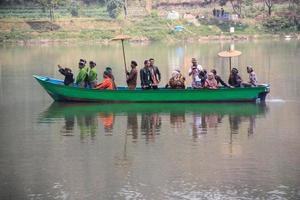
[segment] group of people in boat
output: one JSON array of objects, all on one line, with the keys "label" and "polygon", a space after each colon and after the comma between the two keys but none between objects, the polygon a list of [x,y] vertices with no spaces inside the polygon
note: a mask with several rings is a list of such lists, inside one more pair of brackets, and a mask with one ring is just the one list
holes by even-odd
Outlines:
[{"label": "group of people in boat", "polygon": [[[247,73],[249,74],[249,78],[248,82],[243,82],[236,67],[232,69],[228,80],[228,84],[224,82],[215,69],[212,69],[209,73],[200,65],[195,58],[191,59],[192,64],[187,74],[192,77],[192,89],[199,89],[205,88],[212,89],[218,89],[220,85],[230,88],[239,87],[253,87],[257,86],[257,78],[252,66],[247,66]],[[86,60],[80,59],[78,66],[79,70],[75,80],[71,68],[64,68],[58,64],[59,72],[65,76],[64,83],[66,85],[75,85],[82,88],[102,89],[113,90],[117,89],[115,82],[114,76],[110,67],[106,67],[103,73],[103,81],[98,84],[98,76],[95,68],[97,63],[90,61],[88,67]],[[161,74],[158,67],[155,64],[155,60],[152,58],[144,61],[144,67],[140,69],[139,74],[140,72],[141,89],[158,89],[158,86],[161,80]],[[179,69],[172,72],[171,77],[165,87],[165,88],[180,89],[185,89],[185,84],[186,78],[181,73]],[[126,81],[129,89],[132,90],[136,89],[138,73],[137,67],[138,65],[136,61],[131,61],[131,71],[126,70]]]}]

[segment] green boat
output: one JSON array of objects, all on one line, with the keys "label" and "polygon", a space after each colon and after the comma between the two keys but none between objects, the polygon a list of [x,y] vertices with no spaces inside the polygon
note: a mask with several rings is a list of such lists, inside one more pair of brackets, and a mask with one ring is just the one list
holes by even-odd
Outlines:
[{"label": "green boat", "polygon": [[62,80],[54,79],[49,77],[34,75],[34,77],[55,101],[72,102],[104,102],[109,103],[128,102],[126,103],[135,102],[141,102],[139,103],[148,102],[264,102],[266,97],[270,90],[270,86],[266,84],[260,85],[256,87],[232,88],[226,88],[222,87],[216,90],[208,89],[194,89],[190,88],[184,89],[169,89],[161,88],[154,90],[142,90],[140,87],[135,90],[128,90],[127,87],[118,87],[117,90],[97,90],[85,88],[81,88],[74,86],[65,86]]}]

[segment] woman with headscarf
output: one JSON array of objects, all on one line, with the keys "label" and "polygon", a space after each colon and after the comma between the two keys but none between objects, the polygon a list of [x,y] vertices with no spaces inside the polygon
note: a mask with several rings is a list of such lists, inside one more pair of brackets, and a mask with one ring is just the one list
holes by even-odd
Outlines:
[{"label": "woman with headscarf", "polygon": [[207,75],[207,79],[206,79],[204,84],[204,88],[212,89],[216,89],[218,88],[218,84],[215,78],[213,73],[211,72],[210,71]]}]

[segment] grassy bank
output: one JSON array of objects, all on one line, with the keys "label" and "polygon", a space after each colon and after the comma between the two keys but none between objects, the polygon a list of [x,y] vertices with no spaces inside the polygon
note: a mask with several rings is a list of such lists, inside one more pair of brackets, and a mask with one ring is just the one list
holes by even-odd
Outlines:
[{"label": "grassy bank", "polygon": [[[299,31],[296,29],[285,28],[285,24],[289,22],[281,21],[271,24],[275,21],[270,17],[269,27],[264,24],[267,20],[259,20],[247,17],[236,21],[225,21],[211,17],[208,13],[208,9],[203,11],[204,15],[198,19],[193,21],[183,19],[177,20],[167,20],[165,16],[160,16],[156,10],[151,15],[138,17],[113,19],[109,17],[104,7],[84,7],[80,9],[80,17],[72,17],[67,8],[62,8],[55,11],[55,21],[51,22],[48,19],[48,12],[43,12],[37,8],[30,8],[0,8],[0,43],[9,42],[61,42],[88,41],[107,42],[116,35],[122,33],[130,35],[134,41],[178,41],[187,40],[191,41],[204,40],[246,39],[255,37],[256,38],[283,35],[287,34],[298,35]],[[174,28],[178,25],[185,27],[182,31],[176,32]],[[236,31],[232,34],[229,33],[229,27],[234,27]],[[278,28],[278,23],[284,24]]]}]

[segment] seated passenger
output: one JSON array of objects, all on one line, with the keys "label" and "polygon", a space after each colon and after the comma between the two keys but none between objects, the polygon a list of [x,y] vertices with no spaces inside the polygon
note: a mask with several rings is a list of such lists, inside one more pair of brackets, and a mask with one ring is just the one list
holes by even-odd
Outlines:
[{"label": "seated passenger", "polygon": [[138,73],[136,68],[137,66],[137,62],[135,61],[131,61],[131,70],[129,73],[127,70],[126,75],[126,80],[128,87],[129,90],[135,90],[137,83],[137,75]]},{"label": "seated passenger", "polygon": [[113,73],[112,72],[112,68],[110,67],[106,67],[106,70],[108,73],[109,78],[112,80],[113,84],[113,88],[116,89],[117,89],[117,87],[115,83],[115,79]]},{"label": "seated passenger", "polygon": [[235,68],[234,67],[231,71],[231,74],[230,74],[228,82],[230,86],[235,87],[241,87],[242,81],[241,77],[238,74],[238,70]]},{"label": "seated passenger", "polygon": [[247,72],[249,75],[249,80],[248,84],[251,86],[257,86],[257,80],[256,75],[254,71],[252,66],[247,66]]},{"label": "seated passenger", "polygon": [[169,81],[169,82],[166,86],[167,89],[169,86],[173,89],[185,89],[185,78],[180,72],[180,70],[176,70],[172,72],[172,75]]},{"label": "seated passenger", "polygon": [[87,75],[87,70],[85,68],[85,64],[86,62],[81,59],[79,63],[79,72],[76,78],[76,81],[75,82],[78,86],[83,88],[86,87],[86,82],[88,74]]},{"label": "seated passenger", "polygon": [[224,86],[225,87],[231,87],[225,83],[221,78],[221,77],[217,75],[217,71],[214,69],[212,69],[211,72],[213,73],[218,85],[220,84]]},{"label": "seated passenger", "polygon": [[88,84],[91,88],[95,88],[97,84],[97,73],[95,69],[96,63],[92,61],[90,61],[89,64],[90,70],[89,68],[88,77]]},{"label": "seated passenger", "polygon": [[61,74],[65,76],[64,83],[64,85],[69,85],[73,84],[74,80],[72,70],[68,68],[62,68],[62,66],[58,65],[59,71]]},{"label": "seated passenger", "polygon": [[217,89],[218,87],[217,81],[216,81],[213,73],[211,72],[209,72],[206,80],[205,81],[204,88],[213,89]]},{"label": "seated passenger", "polygon": [[104,79],[103,82],[96,86],[94,89],[114,90],[113,82],[112,79],[111,79],[108,71],[104,71],[103,76]]}]

